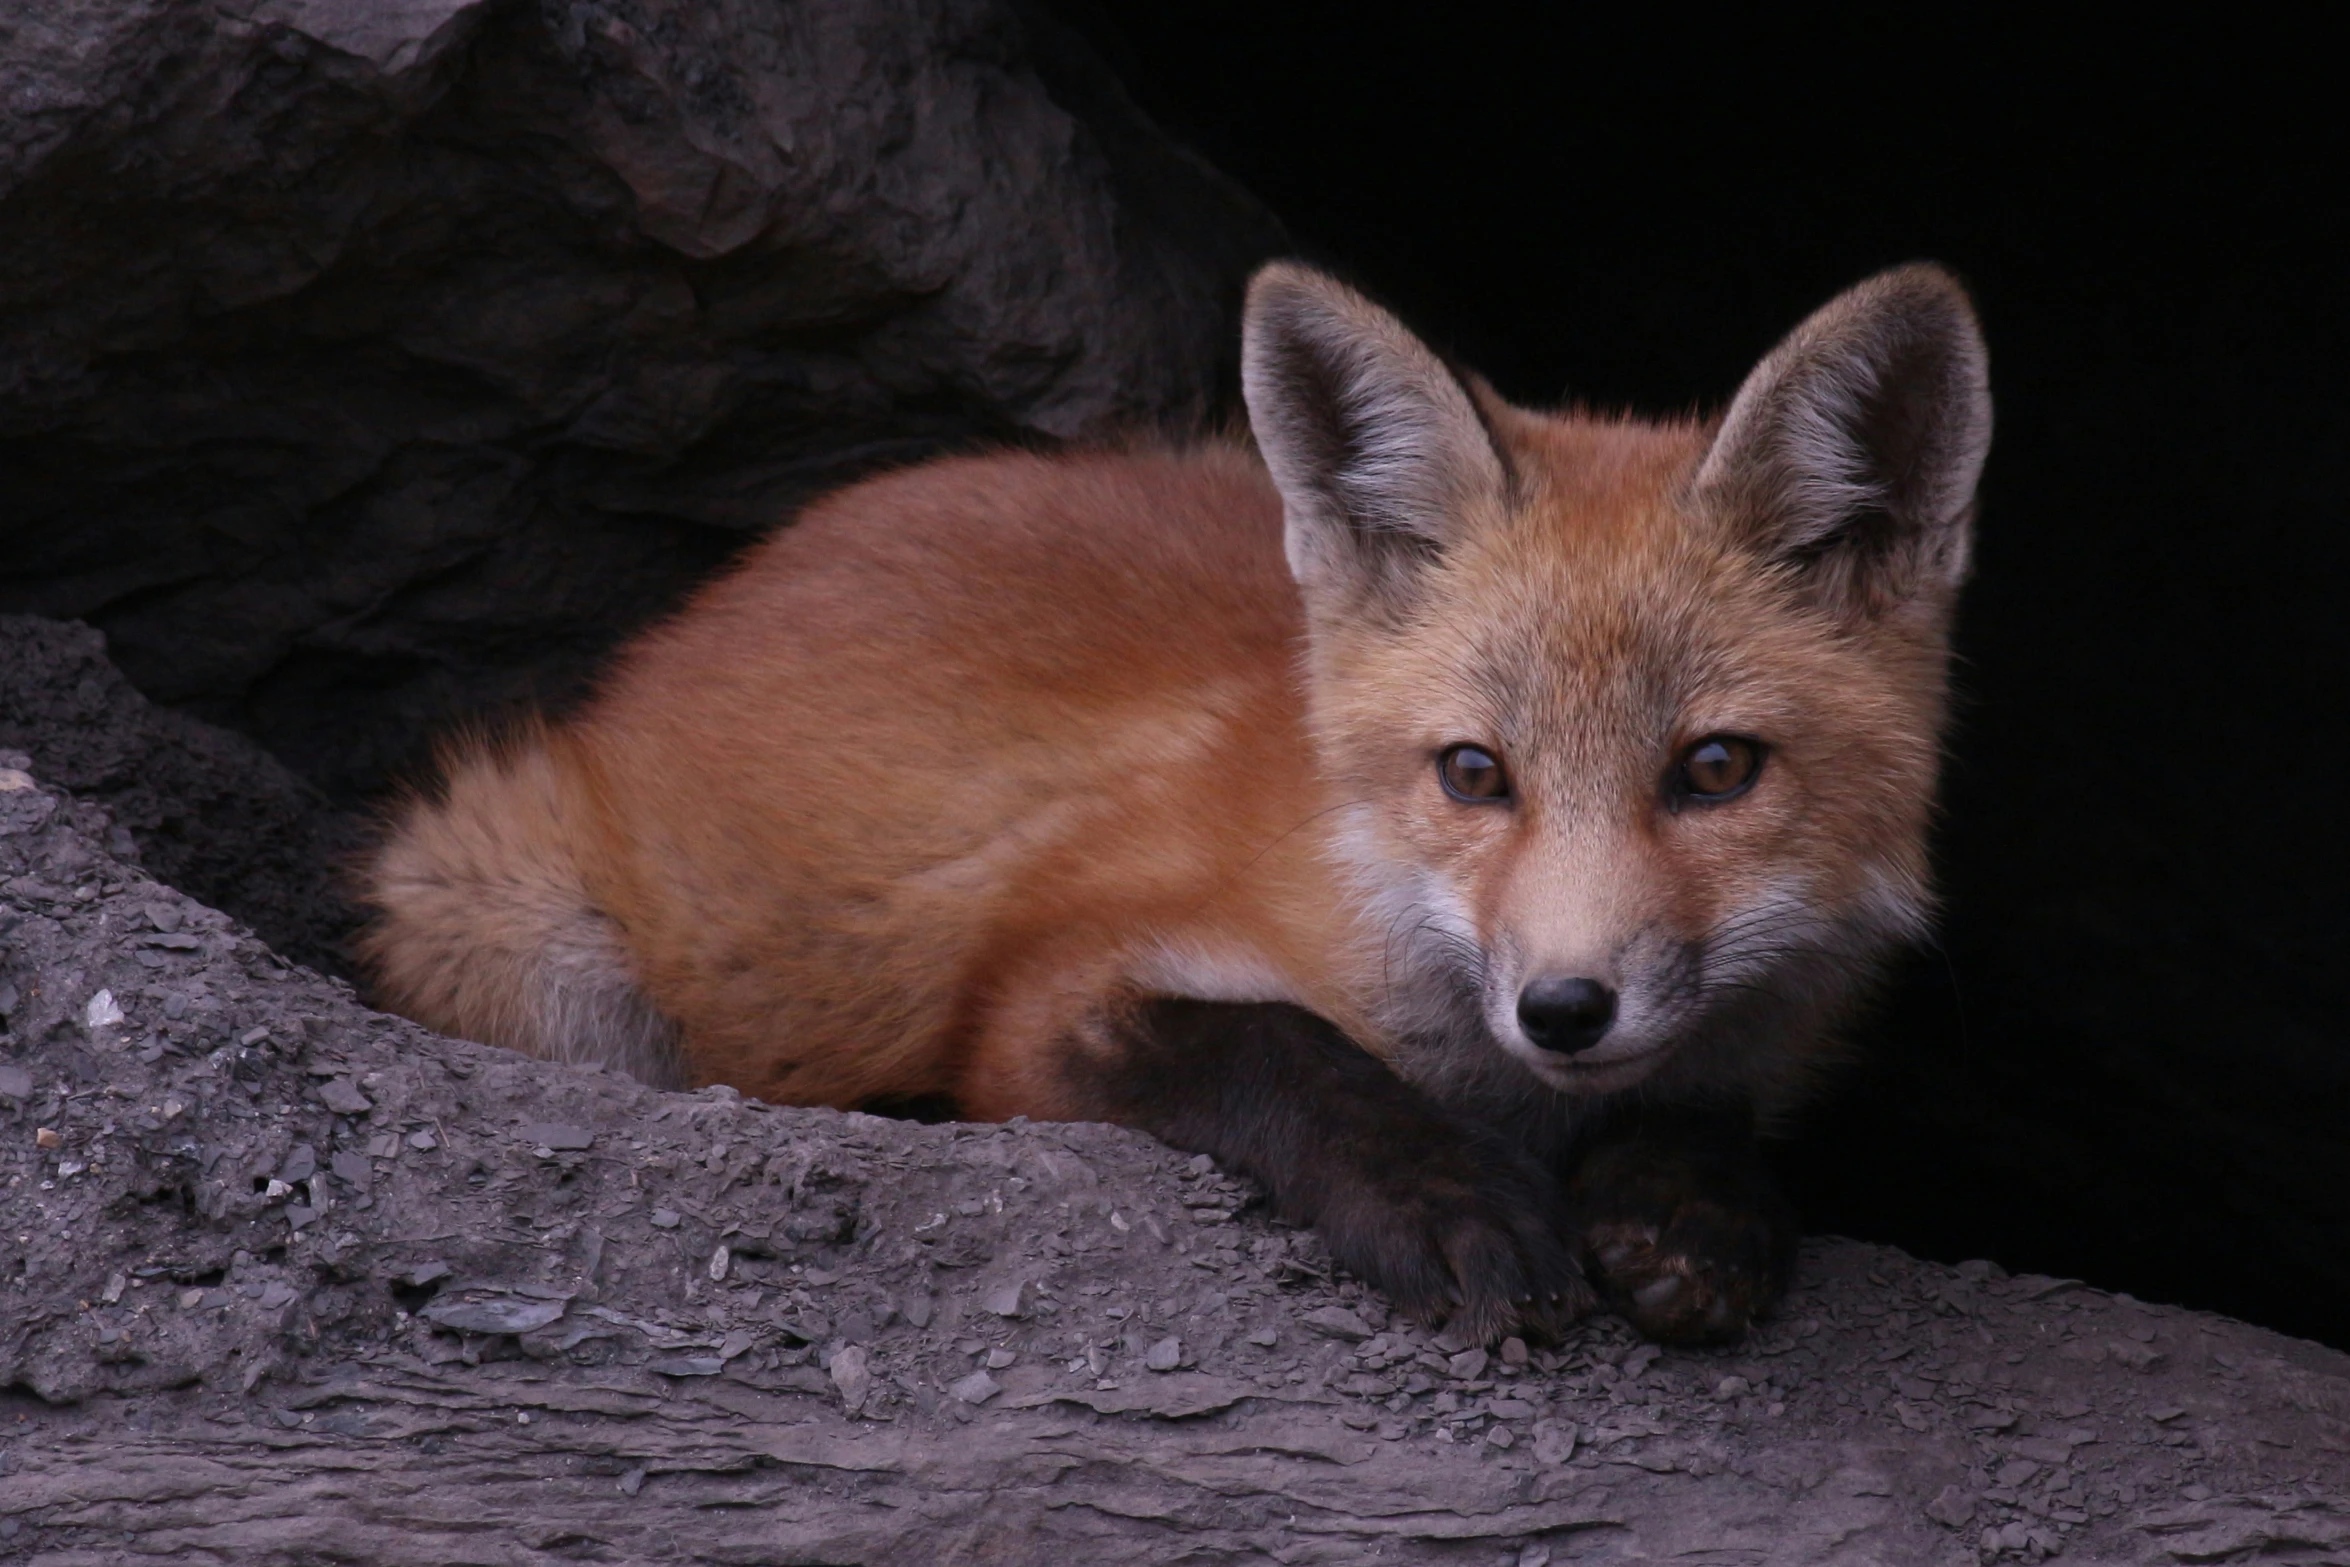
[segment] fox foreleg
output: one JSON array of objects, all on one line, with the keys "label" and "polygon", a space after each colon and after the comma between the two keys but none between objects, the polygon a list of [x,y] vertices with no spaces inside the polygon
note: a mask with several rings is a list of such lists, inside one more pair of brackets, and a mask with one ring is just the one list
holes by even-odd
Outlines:
[{"label": "fox foreleg", "polygon": [[1612,1309],[1648,1338],[1670,1343],[1715,1343],[1737,1339],[1783,1295],[1792,1271],[1799,1234],[1795,1213],[1762,1162],[1751,1112],[1739,1105],[1646,1108],[1618,1111],[1577,1142],[1567,1183],[1567,1201],[1574,1214],[1585,1267]]},{"label": "fox foreleg", "polygon": [[1070,1086],[1092,1114],[1143,1130],[1178,1148],[1202,1153],[1266,1186],[1276,1215],[1315,1227],[1339,1263],[1378,1288],[1408,1315],[1444,1323],[1456,1339],[1489,1343],[1519,1329],[1553,1333],[1597,1304],[1574,1259],[1556,1178],[1507,1142],[1450,1115],[1319,1016],[1290,1005],[1155,999],[1138,1000],[1094,1021],[1067,1058]]}]

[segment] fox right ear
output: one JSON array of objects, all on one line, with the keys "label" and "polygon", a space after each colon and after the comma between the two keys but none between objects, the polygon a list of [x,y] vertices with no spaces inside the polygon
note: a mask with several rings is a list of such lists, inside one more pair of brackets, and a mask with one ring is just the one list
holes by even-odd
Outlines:
[{"label": "fox right ear", "polygon": [[1395,614],[1410,602],[1417,577],[1479,512],[1499,509],[1508,488],[1503,462],[1466,388],[1441,359],[1391,315],[1326,274],[1292,263],[1273,263],[1256,274],[1249,291],[1243,326],[1243,387],[1255,438],[1284,501],[1286,556],[1314,615]]},{"label": "fox right ear", "polygon": [[1841,621],[1866,621],[1910,602],[1943,600],[1966,574],[1976,486],[1992,435],[1986,352],[1971,304],[1957,280],[1937,266],[1912,264],[1864,281],[1814,313],[1762,361],[1739,390],[1697,475],[1696,491],[1771,558],[1812,601]]}]

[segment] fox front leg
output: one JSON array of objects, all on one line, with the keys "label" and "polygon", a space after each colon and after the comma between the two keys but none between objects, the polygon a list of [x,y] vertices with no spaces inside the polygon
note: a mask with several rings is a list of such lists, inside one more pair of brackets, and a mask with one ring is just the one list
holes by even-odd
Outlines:
[{"label": "fox front leg", "polygon": [[1407,1315],[1444,1324],[1463,1341],[1489,1343],[1520,1329],[1552,1334],[1597,1304],[1569,1248],[1556,1178],[1501,1139],[1451,1116],[1324,1020],[1293,1005],[1154,999],[1138,1001],[1091,1026],[1069,1055],[1070,1085],[1103,1117],[1150,1133],[1177,1148],[1203,1153],[1265,1185],[1277,1215],[1316,1228],[1338,1262],[1382,1291]]},{"label": "fox front leg", "polygon": [[1584,1266],[1612,1309],[1648,1338],[1677,1345],[1735,1341],[1783,1295],[1792,1271],[1799,1233],[1795,1213],[1761,1160],[1749,1111],[1724,1106],[1716,1109],[1655,1108],[1618,1113],[1577,1144],[1567,1184]]}]

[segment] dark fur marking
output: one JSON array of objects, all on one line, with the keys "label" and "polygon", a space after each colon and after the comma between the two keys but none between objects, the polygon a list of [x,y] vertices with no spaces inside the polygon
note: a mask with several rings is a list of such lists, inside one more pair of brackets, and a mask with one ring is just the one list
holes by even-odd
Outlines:
[{"label": "dark fur marking", "polygon": [[1324,1020],[1293,1006],[1154,999],[1104,1023],[1108,1053],[1071,1048],[1071,1083],[1106,1116],[1248,1175],[1267,1186],[1276,1214],[1315,1226],[1339,1263],[1386,1292],[1399,1309],[1423,1319],[1443,1318],[1460,1339],[1487,1342],[1520,1328],[1552,1333],[1596,1303],[1564,1239],[1568,1232],[1555,1179],[1495,1132],[1463,1122],[1436,1105]]}]

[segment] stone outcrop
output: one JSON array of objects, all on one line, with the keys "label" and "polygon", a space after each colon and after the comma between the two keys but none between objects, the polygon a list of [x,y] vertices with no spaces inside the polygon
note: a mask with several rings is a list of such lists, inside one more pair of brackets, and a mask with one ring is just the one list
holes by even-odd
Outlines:
[{"label": "stone outcrop", "polygon": [[604,649],[814,492],[877,466],[976,441],[1048,441],[1215,418],[1231,385],[1238,289],[1281,234],[1253,201],[1158,133],[1071,34],[1017,0],[76,0],[48,0],[0,14],[0,608],[90,621],[149,696],[237,727],[334,792],[372,789],[448,717],[566,696]]}]

